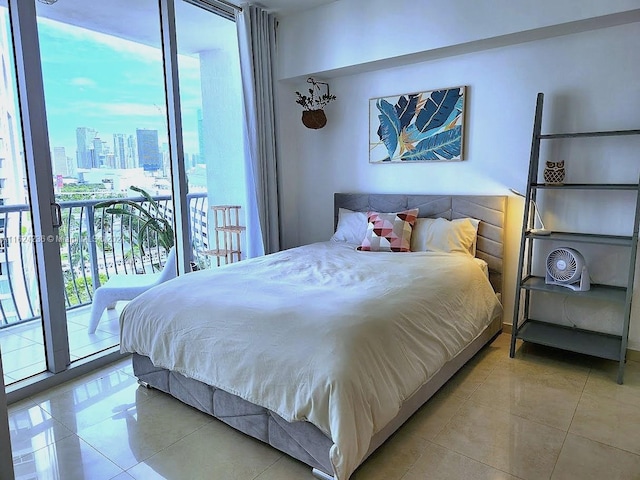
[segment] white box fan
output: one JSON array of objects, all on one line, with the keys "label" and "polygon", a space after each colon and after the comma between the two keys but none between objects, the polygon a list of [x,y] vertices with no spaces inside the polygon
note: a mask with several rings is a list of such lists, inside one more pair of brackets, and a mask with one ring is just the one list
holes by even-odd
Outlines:
[{"label": "white box fan", "polygon": [[561,247],[551,251],[547,257],[546,266],[546,274],[545,283],[555,285],[566,287],[574,291],[588,291],[590,288],[590,279],[584,258],[581,253],[574,249],[566,247]]}]

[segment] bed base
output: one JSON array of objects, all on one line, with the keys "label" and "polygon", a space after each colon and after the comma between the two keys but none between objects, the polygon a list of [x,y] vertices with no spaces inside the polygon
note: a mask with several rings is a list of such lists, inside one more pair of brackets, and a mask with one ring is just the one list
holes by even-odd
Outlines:
[{"label": "bed base", "polygon": [[323,472],[315,468],[312,468],[312,472],[313,476],[321,480],[334,480],[334,477]]},{"label": "bed base", "polygon": [[[312,424],[305,422],[288,422],[273,412],[224,391],[166,369],[155,367],[148,357],[133,353],[133,368],[140,385],[157,389],[169,394],[183,402],[217,418],[243,433],[262,441],[310,466],[315,477],[324,480],[333,480],[331,464],[329,458],[329,450],[333,444],[331,440]],[[366,458],[370,455],[403,424],[428,400],[469,360],[485,345],[502,331],[502,319],[500,315],[472,342],[455,357],[447,363],[424,385],[413,395],[405,401],[397,416],[373,436]]]}]

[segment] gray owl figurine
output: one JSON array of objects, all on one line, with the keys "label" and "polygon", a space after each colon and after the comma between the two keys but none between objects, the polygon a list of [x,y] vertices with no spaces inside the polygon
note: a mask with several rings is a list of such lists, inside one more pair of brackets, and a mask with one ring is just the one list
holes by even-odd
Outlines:
[{"label": "gray owl figurine", "polygon": [[544,182],[547,184],[563,184],[565,177],[564,160],[555,162],[551,161],[546,161],[546,165],[544,171]]}]

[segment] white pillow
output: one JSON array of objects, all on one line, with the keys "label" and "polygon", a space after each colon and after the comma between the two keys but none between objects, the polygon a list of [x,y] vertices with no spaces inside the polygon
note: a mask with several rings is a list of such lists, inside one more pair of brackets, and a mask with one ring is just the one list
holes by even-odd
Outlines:
[{"label": "white pillow", "polygon": [[456,219],[451,221],[443,218],[418,218],[414,226],[411,239],[411,251],[430,251],[450,253],[463,253],[468,255],[475,256],[476,246],[477,232],[479,220],[471,218]]},{"label": "white pillow", "polygon": [[339,208],[338,217],[338,224],[335,232],[331,239],[332,241],[339,242],[343,242],[360,245],[365,237],[367,232],[368,221],[366,212],[356,212],[343,208]]}]

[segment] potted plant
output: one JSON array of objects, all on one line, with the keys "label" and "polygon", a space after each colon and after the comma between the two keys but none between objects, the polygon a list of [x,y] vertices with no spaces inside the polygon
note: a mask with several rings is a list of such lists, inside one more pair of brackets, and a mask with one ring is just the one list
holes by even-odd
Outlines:
[{"label": "potted plant", "polygon": [[[328,83],[317,81],[310,77],[306,82],[312,84],[312,87],[308,89],[309,96],[298,91],[295,92],[297,96],[296,102],[303,107],[302,117],[302,121],[305,126],[312,129],[319,129],[326,125],[327,119],[323,109],[327,104],[336,99],[335,95],[330,94]],[[326,90],[323,94],[322,90],[323,85]]]},{"label": "potted plant", "polygon": [[94,208],[105,208],[105,213],[116,215],[127,216],[140,222],[137,231],[136,244],[143,256],[144,254],[145,236],[148,238],[149,233],[153,233],[158,245],[164,248],[167,253],[175,244],[173,225],[160,211],[158,203],[152,198],[150,194],[140,187],[131,186],[130,189],[141,194],[149,205],[146,207],[137,202],[125,199],[113,199],[96,204]]}]

